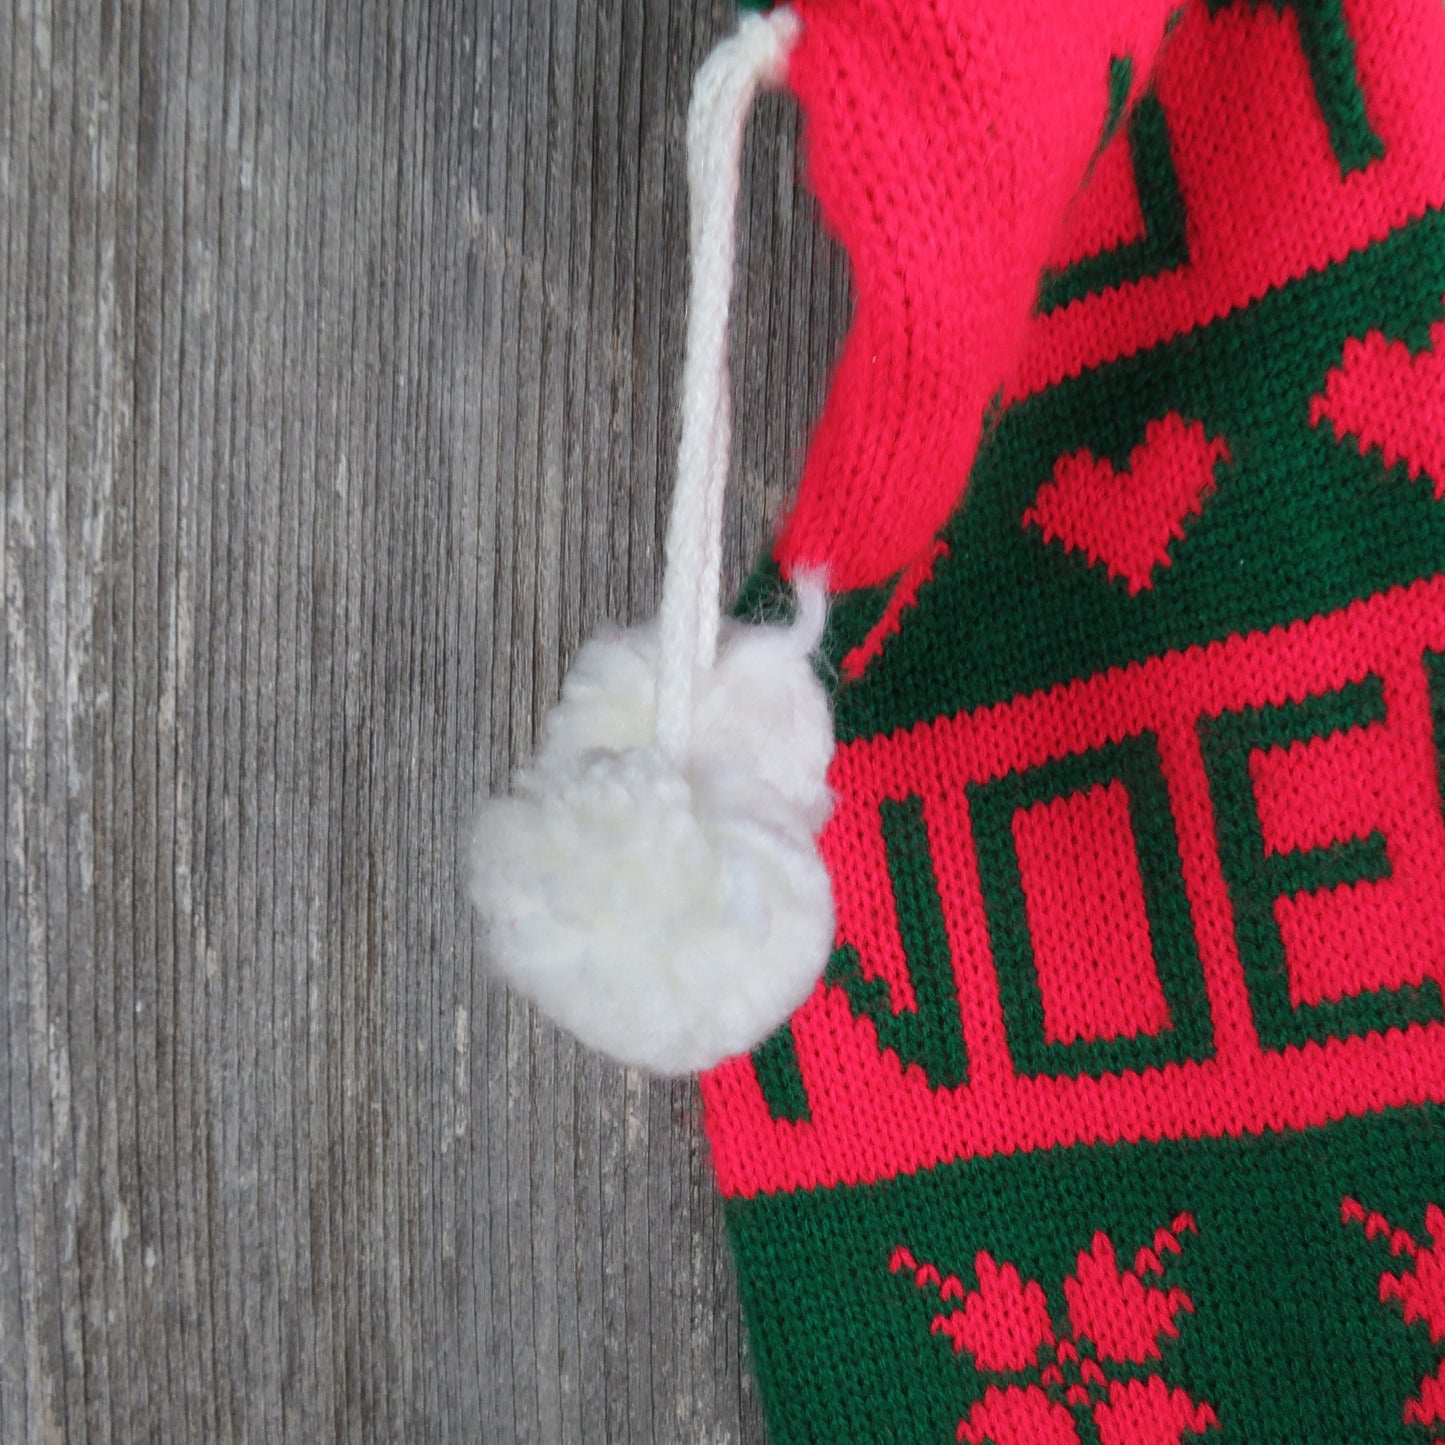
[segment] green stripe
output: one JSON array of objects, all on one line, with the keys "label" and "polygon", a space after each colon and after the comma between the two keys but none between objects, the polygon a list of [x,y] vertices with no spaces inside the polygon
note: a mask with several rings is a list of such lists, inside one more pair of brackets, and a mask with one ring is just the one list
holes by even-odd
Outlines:
[{"label": "green stripe", "polygon": [[1442,807],[1445,808],[1445,652],[1426,652],[1424,659],[1430,693],[1433,733],[1437,762],[1437,775]]},{"label": "green stripe", "polygon": [[[1384,143],[1370,125],[1358,76],[1356,50],[1340,0],[1243,0],[1255,8],[1266,2],[1279,14],[1287,3],[1296,12],[1301,45],[1309,64],[1317,105],[1325,122],[1342,176],[1362,169],[1385,155]],[[1241,0],[1209,0],[1211,14]]]},{"label": "green stripe", "polygon": [[[838,686],[834,714],[840,740],[885,734],[937,716],[950,716],[1189,646],[1335,611],[1353,601],[1445,570],[1445,511],[1429,486],[1390,476],[1380,458],[1309,423],[1310,405],[1349,338],[1377,329],[1418,349],[1429,345],[1429,327],[1445,315],[1445,218],[1433,212],[1342,264],[1279,288],[1252,306],[1141,354],[1095,369],[1006,410],[995,420],[972,475],[966,500],[943,534],[950,545],[920,603],[860,681]],[[1172,412],[1197,420],[1231,448],[1212,495],[1152,587],[1134,595],[1081,554],[1044,541],[1021,521],[1059,458],[1084,448],[1124,469],[1149,420]],[[891,591],[886,586],[837,600],[826,644],[833,668],[878,619]]]},{"label": "green stripe", "polygon": [[798,1061],[795,1040],[790,1024],[785,1024],[754,1051],[752,1057],[759,1084],[773,1119],[796,1122],[810,1119],[811,1112]]},{"label": "green stripe", "polygon": [[1145,228],[1142,238],[1097,254],[1061,271],[1045,271],[1036,308],[1042,315],[1090,294],[1176,268],[1189,260],[1185,210],[1174,163],[1167,121],[1162,107],[1152,93],[1141,98],[1131,119],[1128,136],[1134,162],[1136,185]]},{"label": "green stripe", "polygon": [[901,802],[886,799],[880,806],[880,819],[902,945],[917,1009],[894,1013],[890,988],[883,980],[864,976],[856,949],[848,946],[839,949],[829,967],[828,981],[844,991],[856,1016],[873,1020],[880,1048],[893,1049],[904,1063],[921,1065],[932,1088],[953,1088],[967,1081],[968,1071],[953,966],[924,817],[922,799],[915,796]]}]

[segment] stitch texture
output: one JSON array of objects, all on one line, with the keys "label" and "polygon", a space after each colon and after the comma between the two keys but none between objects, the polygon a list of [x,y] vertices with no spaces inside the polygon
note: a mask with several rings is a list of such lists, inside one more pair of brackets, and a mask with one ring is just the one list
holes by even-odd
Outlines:
[{"label": "stitch texture", "polygon": [[832,879],[838,934],[825,978],[767,1045],[702,1077],[706,1119],[773,1439],[1146,1445],[1200,1441],[1417,1443],[1445,1438],[1445,1245],[1445,149],[1445,11],[1437,0],[1198,0],[1188,4],[974,6],[959,0],[797,0],[803,29],[790,76],[805,111],[808,173],[853,262],[858,310],[790,517],[753,593],[808,561],[835,579],[824,649],[834,678],[833,814],[819,842]]}]

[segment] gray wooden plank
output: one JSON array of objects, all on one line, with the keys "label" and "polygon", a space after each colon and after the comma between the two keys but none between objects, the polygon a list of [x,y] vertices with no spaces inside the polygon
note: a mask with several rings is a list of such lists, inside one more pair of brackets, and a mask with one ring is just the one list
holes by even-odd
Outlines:
[{"label": "gray wooden plank", "polygon": [[[0,508],[0,553],[7,565],[0,586],[4,593],[3,686],[4,729],[0,729],[0,790],[4,791],[3,851],[0,855],[0,995],[4,1008],[0,1080],[0,1229],[16,1243],[0,1252],[0,1339],[25,1340],[28,1321],[25,1272],[19,1244],[28,1186],[20,1113],[24,1084],[20,1071],[29,1060],[16,1033],[23,1001],[21,971],[27,952],[22,906],[21,761],[25,747],[19,670],[23,654],[17,634],[23,601],[16,564],[21,545],[15,536],[18,520],[9,481],[19,468],[17,428],[8,422],[0,431],[0,452],[6,480],[5,505]],[[18,300],[15,279],[21,273],[21,237],[25,235],[29,193],[18,172],[25,155],[12,139],[17,134],[25,83],[16,4],[0,6],[0,46],[11,58],[11,83],[0,91],[0,213],[7,219],[0,223],[0,307],[9,344],[0,348],[0,396],[6,419],[21,414],[20,358],[23,309]],[[26,1348],[0,1350],[0,1431],[20,1439],[28,1414]]]},{"label": "gray wooden plank", "polygon": [[[0,763],[0,1438],[30,1441],[760,1441],[764,1430],[748,1374],[721,1206],[710,1180],[695,1085],[654,1082],[588,1055],[487,979],[465,902],[461,844],[474,800],[528,752],[573,651],[602,617],[632,620],[655,605],[671,472],[685,271],[682,124],[690,73],[733,16],[729,0],[518,0],[506,5],[151,0],[76,7],[10,0],[0,6],[0,436],[5,665]],[[739,446],[725,565],[736,585],[787,497],[847,310],[846,273],[797,184],[797,122],[786,100],[762,105],[750,136],[737,325]]]}]

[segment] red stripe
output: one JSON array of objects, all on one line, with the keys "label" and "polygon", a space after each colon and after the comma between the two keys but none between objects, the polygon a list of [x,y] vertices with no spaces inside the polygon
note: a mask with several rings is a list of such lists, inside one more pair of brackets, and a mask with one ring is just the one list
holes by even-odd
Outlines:
[{"label": "red stripe", "polygon": [[[1270,1052],[1258,1044],[1235,940],[1231,907],[1215,849],[1213,813],[1194,724],[1200,715],[1324,694],[1374,671],[1384,678],[1387,728],[1398,733],[1400,756],[1414,758],[1412,858],[1391,860],[1418,907],[1439,911],[1445,898],[1445,828],[1434,765],[1422,652],[1445,649],[1445,577],[1378,595],[1329,616],[1167,655],[987,709],[840,748],[831,777],[840,802],[822,844],[836,878],[840,936],[857,946],[866,966],[882,957],[903,969],[883,852],[872,844],[881,799],[923,796],[959,993],[971,1078],[961,1089],[931,1091],[920,1068],[903,1071],[895,1055],[880,1053],[872,1022],[855,1018],[842,991],[820,987],[792,1021],[797,1053],[812,1112],[807,1123],[773,1122],[749,1059],[731,1060],[702,1079],[708,1125],[720,1187],[732,1195],[880,1180],[956,1158],[1079,1143],[1218,1136],[1302,1128],[1372,1111],[1445,1098],[1445,1025],[1420,1026]],[[1095,1078],[1020,1077],[1012,1068],[986,934],[963,786],[1120,739],[1145,728],[1158,734],[1214,1027],[1215,1056],[1205,1061]],[[1423,975],[1445,979],[1445,951],[1419,962]]]}]

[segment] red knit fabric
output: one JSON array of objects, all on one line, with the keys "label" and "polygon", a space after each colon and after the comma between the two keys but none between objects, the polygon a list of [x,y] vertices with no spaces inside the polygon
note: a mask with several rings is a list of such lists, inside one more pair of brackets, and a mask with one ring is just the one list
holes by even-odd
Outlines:
[{"label": "red knit fabric", "polygon": [[856,314],[777,554],[786,569],[823,563],[838,590],[877,583],[914,560],[956,505],[976,450],[985,408],[1012,370],[1042,269],[1057,241],[1065,208],[1079,187],[1107,117],[1109,61],[1127,56],[1141,81],[1148,74],[1175,0],[1103,0],[1065,5],[1049,0],[983,6],[964,0],[797,0],[804,29],[789,75],[806,115],[808,175],[827,224],[845,244],[853,267]]},{"label": "red knit fabric", "polygon": [[772,1440],[1179,1445],[1201,1438],[1269,1445],[1407,1445],[1445,1439],[1445,7],[1437,0],[1193,0],[1188,6],[907,0],[798,0],[806,26],[793,77],[806,111],[809,171],[854,263],[858,312],[777,558],[826,565],[835,587],[822,671],[833,678],[835,811],[819,843],[833,878],[837,944],[823,980],[782,1030],[701,1081]]},{"label": "red knit fabric", "polygon": [[[1358,56],[1359,82],[1369,95],[1369,123],[1384,153],[1369,165],[1344,172],[1321,111],[1294,4],[1237,4],[1212,15],[1201,3],[1186,8],[1157,67],[1153,86],[1169,119],[1172,155],[1189,227],[1187,263],[1033,318],[1021,361],[1008,381],[1006,400],[1019,400],[1090,368],[1139,351],[1227,314],[1291,280],[1338,263],[1445,201],[1445,28],[1435,22],[1440,6],[1425,4],[1350,4],[1348,25]],[[1261,135],[1271,138],[1267,156],[1258,150]]]},{"label": "red knit fabric", "polygon": [[[718,1182],[727,1195],[876,1180],[957,1157],[1091,1140],[1119,1141],[1315,1125],[1354,1111],[1445,1097],[1445,1049],[1438,1035],[1366,1034],[1286,1054],[1260,1047],[1246,994],[1196,730],[1203,716],[1322,694],[1371,669],[1384,675],[1392,722],[1340,735],[1254,763],[1267,848],[1274,850],[1382,829],[1400,863],[1393,877],[1379,884],[1283,899],[1295,989],[1310,996],[1413,981],[1445,965],[1445,846],[1422,653],[1445,650],[1444,577],[1277,633],[1229,640],[902,733],[842,747],[832,775],[840,803],[821,841],[835,879],[839,937],[854,943],[871,974],[888,982],[895,1012],[916,1008],[878,822],[879,799],[920,794],[932,837],[972,1082],[961,1090],[934,1090],[922,1070],[884,1049],[839,990],[821,987],[791,1022],[803,1075],[816,1082],[809,1125],[781,1125],[770,1117],[749,1058],[729,1061],[702,1078]],[[1013,1064],[989,944],[965,788],[1141,733],[1156,736],[1171,796],[1215,1037],[1213,1057],[1148,1072],[1069,1079],[1023,1074]],[[1059,1018],[1113,1020],[1124,1004],[1088,971],[1077,968]],[[1071,925],[1057,942],[1078,952],[1080,937]]]}]

